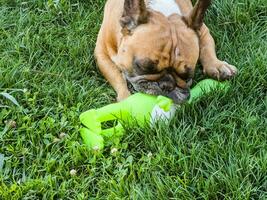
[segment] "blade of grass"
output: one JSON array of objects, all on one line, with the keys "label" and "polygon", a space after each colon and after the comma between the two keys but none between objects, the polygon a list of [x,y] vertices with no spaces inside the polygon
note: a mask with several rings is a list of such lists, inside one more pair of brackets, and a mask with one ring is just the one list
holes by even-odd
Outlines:
[{"label": "blade of grass", "polygon": [[12,102],[14,104],[19,107],[20,107],[20,105],[16,99],[11,95],[5,92],[1,92],[0,95],[4,96],[6,98]]}]

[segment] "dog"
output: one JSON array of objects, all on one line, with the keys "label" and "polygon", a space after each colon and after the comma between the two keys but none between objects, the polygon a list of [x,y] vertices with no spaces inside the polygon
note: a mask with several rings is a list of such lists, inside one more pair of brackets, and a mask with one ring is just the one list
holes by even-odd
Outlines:
[{"label": "dog", "polygon": [[126,83],[130,83],[136,91],[154,95],[164,95],[173,99],[177,103],[181,103],[187,100],[190,94],[189,91],[194,75],[196,65],[199,59],[203,67],[203,72],[211,78],[221,80],[229,79],[237,74],[237,69],[236,67],[218,59],[216,53],[214,40],[211,35],[208,28],[203,22],[205,13],[210,5],[212,0],[198,0],[193,8],[191,0],[108,0],[105,5],[103,21],[96,41],[95,55],[100,71],[117,93],[117,100],[120,101],[126,98],[131,94]]}]

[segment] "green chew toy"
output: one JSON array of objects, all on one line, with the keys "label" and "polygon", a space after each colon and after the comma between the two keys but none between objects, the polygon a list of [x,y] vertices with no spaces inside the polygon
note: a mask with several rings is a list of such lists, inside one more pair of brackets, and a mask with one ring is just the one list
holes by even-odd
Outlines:
[{"label": "green chew toy", "polygon": [[[120,122],[125,121],[130,122],[134,120],[136,122],[141,126],[144,126],[148,121],[152,124],[159,120],[163,120],[167,121],[172,118],[178,106],[174,104],[172,100],[166,97],[162,96],[155,96],[139,93],[137,93],[132,95],[126,99],[120,102],[111,104],[98,109],[92,109],[85,112],[80,115],[80,120],[84,127],[80,129],[81,136],[84,142],[90,149],[99,150],[103,149],[106,144],[111,143],[115,143],[119,142],[120,137],[124,134],[125,130]],[[189,104],[193,102],[198,100],[202,96],[210,92],[217,89],[226,91],[228,88],[228,84],[209,79],[201,81],[190,91],[190,98],[188,101]],[[114,119],[116,124],[113,127],[105,129],[102,128],[102,122],[114,121]]]}]

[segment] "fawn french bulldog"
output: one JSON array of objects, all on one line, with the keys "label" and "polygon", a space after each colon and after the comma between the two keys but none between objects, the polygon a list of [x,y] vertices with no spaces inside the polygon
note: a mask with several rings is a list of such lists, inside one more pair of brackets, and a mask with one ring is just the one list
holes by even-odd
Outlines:
[{"label": "fawn french bulldog", "polygon": [[189,91],[197,62],[199,59],[202,65],[204,73],[215,79],[224,80],[233,77],[237,72],[236,67],[218,59],[215,50],[215,44],[207,26],[203,22],[204,16],[207,9],[211,3],[211,0],[198,0],[194,7],[190,0],[108,0],[105,6],[103,23],[99,32],[96,45],[95,54],[100,71],[116,91],[118,101],[122,100],[131,94],[127,86],[128,81],[138,91],[150,94],[159,95],[164,95],[173,98],[178,104],[189,98]]}]

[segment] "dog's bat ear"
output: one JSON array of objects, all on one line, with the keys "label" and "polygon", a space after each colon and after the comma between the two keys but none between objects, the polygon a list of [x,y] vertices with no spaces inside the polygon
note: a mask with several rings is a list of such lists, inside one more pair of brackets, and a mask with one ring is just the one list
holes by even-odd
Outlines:
[{"label": "dog's bat ear", "polygon": [[148,13],[144,0],[125,0],[124,3],[124,8],[122,16],[120,20],[120,23],[122,27],[122,32],[123,34],[127,34],[129,33],[140,24],[143,24],[147,22],[148,17]]},{"label": "dog's bat ear", "polygon": [[203,24],[203,20],[204,20],[205,13],[210,5],[211,4],[211,0],[198,0],[191,12],[190,11],[189,15],[184,17],[184,18],[187,23],[189,27],[195,30],[199,30]]}]

